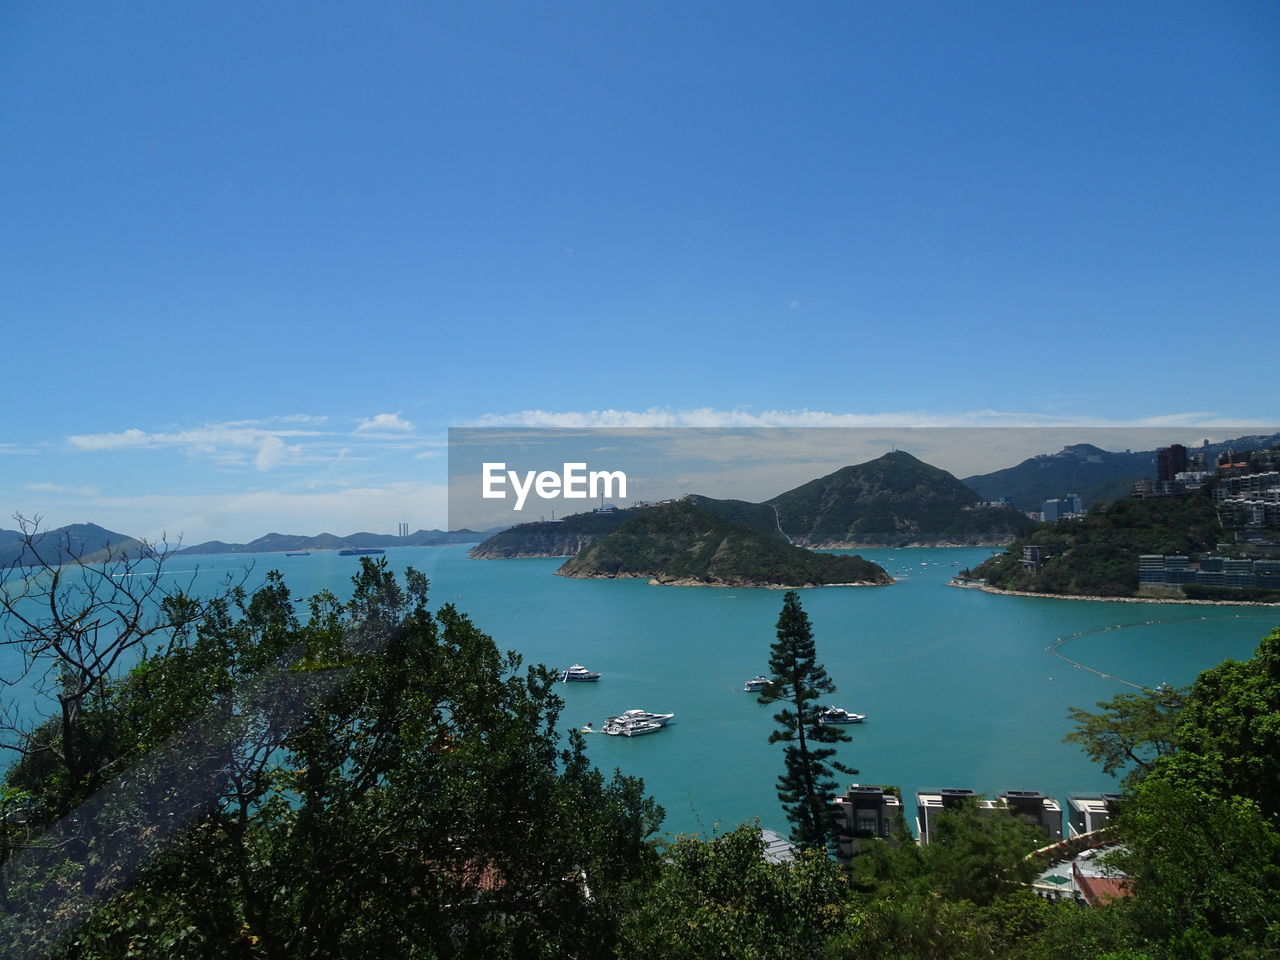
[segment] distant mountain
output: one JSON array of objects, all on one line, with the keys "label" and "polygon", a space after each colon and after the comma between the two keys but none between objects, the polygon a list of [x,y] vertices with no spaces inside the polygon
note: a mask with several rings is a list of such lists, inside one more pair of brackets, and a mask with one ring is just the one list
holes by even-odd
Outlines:
[{"label": "distant mountain", "polygon": [[[1010,497],[1017,508],[1024,510],[1039,510],[1043,501],[1075,493],[1080,494],[1087,507],[1126,496],[1136,480],[1156,476],[1156,451],[1112,452],[1086,443],[1065,446],[1059,453],[1038,455],[1012,467],[966,478],[964,482],[988,500]],[[1205,446],[1188,447],[1189,453],[1204,452],[1207,460],[1212,460],[1225,450],[1267,449],[1280,442],[1280,434],[1245,436]]]},{"label": "distant mountain", "polygon": [[792,542],[818,548],[926,545],[992,545],[1006,543],[1034,525],[1020,512],[1010,508],[974,507],[982,498],[954,476],[901,450],[862,464],[848,466],[775,497],[764,505],[776,510],[777,522]]},{"label": "distant mountain", "polygon": [[200,554],[293,552],[307,550],[327,550],[356,547],[432,546],[475,542],[484,538],[487,534],[466,529],[455,531],[433,530],[418,530],[404,537],[392,535],[361,532],[342,537],[327,533],[312,536],[269,533],[246,544],[209,541],[178,550],[177,555]]},{"label": "distant mountain", "polygon": [[76,523],[36,534],[28,545],[21,531],[0,530],[0,566],[32,566],[38,564],[60,565],[78,560],[92,562],[106,558],[109,552],[114,555],[140,556],[148,549],[140,541],[127,535],[108,530],[92,523]]},{"label": "distant mountain", "polygon": [[881,567],[862,558],[815,553],[786,543],[781,538],[731,522],[687,500],[636,511],[633,516],[565,563],[556,573],[563,576],[581,578],[646,578],[661,584],[754,587],[800,587],[839,584],[883,585],[894,582]]},{"label": "distant mountain", "polygon": [[[682,501],[768,537],[811,548],[924,545],[1002,545],[1034,526],[1021,512],[1010,508],[975,507],[982,497],[947,472],[903,452],[894,452],[867,463],[846,467],[761,503],[687,495]],[[472,558],[502,558],[572,556],[584,550],[631,518],[655,508],[631,508],[604,514],[590,513],[572,515],[550,523],[546,521],[517,525],[490,538],[471,550]]]},{"label": "distant mountain", "polygon": [[1125,452],[1109,452],[1089,443],[1067,445],[1058,453],[1037,455],[1013,467],[966,478],[965,483],[989,500],[1010,497],[1017,508],[1024,510],[1039,510],[1043,501],[1062,497],[1069,493],[1080,493],[1086,507],[1127,495],[1135,480],[1155,475],[1155,451]]}]

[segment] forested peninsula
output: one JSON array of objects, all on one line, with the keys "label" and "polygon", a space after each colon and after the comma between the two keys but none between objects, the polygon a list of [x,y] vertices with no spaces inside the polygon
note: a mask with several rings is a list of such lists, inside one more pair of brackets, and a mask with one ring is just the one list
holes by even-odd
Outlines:
[{"label": "forested peninsula", "polygon": [[828,585],[885,585],[894,581],[881,567],[860,557],[815,553],[759,531],[729,521],[691,502],[683,501],[642,510],[563,565],[556,573],[577,578],[644,578],[661,585],[768,587],[804,587]]}]

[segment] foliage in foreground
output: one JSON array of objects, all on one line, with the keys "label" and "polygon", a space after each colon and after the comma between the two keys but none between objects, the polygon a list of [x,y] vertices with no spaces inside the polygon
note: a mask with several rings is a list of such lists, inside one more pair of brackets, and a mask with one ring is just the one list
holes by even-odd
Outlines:
[{"label": "foliage in foreground", "polygon": [[[1118,826],[1133,896],[1096,911],[1039,900],[1025,886],[1037,868],[1025,855],[1039,840],[1014,820],[963,805],[939,818],[932,845],[877,843],[848,872],[817,851],[803,851],[793,864],[766,862],[758,829],[747,825],[709,840],[685,837],[658,848],[648,841],[661,815],[635,779],[603,776],[588,765],[580,736],[562,743],[555,731],[559,705],[547,670],[523,667],[452,606],[428,609],[426,579],[411,571],[400,584],[381,563],[365,561],[349,603],[319,595],[303,621],[277,575],[252,597],[233,591],[192,622],[181,609],[173,639],[122,677],[72,685],[83,693],[71,728],[59,716],[36,729],[0,791],[4,955],[77,957],[692,957],[1076,960],[1260,960],[1280,954],[1280,629],[1263,640],[1254,658],[1206,670],[1189,691],[1120,697],[1077,715],[1077,741],[1118,775],[1133,766]],[[60,737],[74,727],[77,747],[72,768]]]},{"label": "foliage in foreground", "polygon": [[[661,816],[638,782],[618,775],[608,781],[588,764],[578,735],[560,745],[552,674],[542,668],[525,669],[450,605],[428,611],[425,579],[411,570],[403,587],[381,562],[364,561],[349,604],[318,596],[306,624],[298,621],[285,584],[275,575],[252,598],[236,594],[164,656],[146,656],[123,679],[105,682],[84,708],[87,724],[98,732],[96,762],[124,772],[108,789],[120,793],[94,817],[90,805],[73,806],[77,793],[57,748],[58,725],[43,728],[50,750],[31,752],[8,772],[6,803],[30,812],[21,828],[5,818],[6,954],[57,952],[59,935],[67,937],[66,957],[207,955],[256,957],[521,955],[609,955],[616,943],[614,911],[624,882],[645,876],[655,865],[648,838]],[[61,843],[36,861],[24,846],[43,837]],[[175,742],[181,746],[168,764],[151,764]],[[185,828],[170,836],[163,828],[173,817]],[[67,835],[68,813],[84,823]]]}]

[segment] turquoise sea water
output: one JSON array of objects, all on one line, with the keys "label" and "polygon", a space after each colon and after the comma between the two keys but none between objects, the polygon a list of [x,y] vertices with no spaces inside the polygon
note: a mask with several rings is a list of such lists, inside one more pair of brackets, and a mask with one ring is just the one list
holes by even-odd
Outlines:
[{"label": "turquoise sea water", "polygon": [[[1004,789],[1039,789],[1063,799],[1068,792],[1111,789],[1116,784],[1062,738],[1070,729],[1065,712],[1132,689],[1061,660],[1048,649],[1059,638],[1084,633],[1061,652],[1107,674],[1144,685],[1183,684],[1226,657],[1246,658],[1280,615],[1260,608],[1108,603],[994,596],[944,585],[955,572],[990,555],[990,548],[921,548],[859,551],[901,579],[893,587],[802,590],[800,599],[813,624],[819,656],[839,688],[831,703],[869,716],[867,723],[848,728],[854,740],[841,748],[841,760],[861,770],[858,782],[899,785],[907,797],[922,787],[966,787],[989,793]],[[555,577],[560,560],[469,560],[464,546],[388,549],[386,556],[394,570],[413,565],[431,578],[433,606],[452,601],[504,648],[557,668],[580,663],[605,675],[598,684],[561,684],[565,726],[579,727],[632,707],[677,714],[666,730],[644,738],[588,736],[590,754],[599,768],[637,775],[666,810],[667,832],[709,831],[753,819],[786,832],[773,784],[781,766],[781,745],[767,745],[772,711],[741,690],[744,680],[765,670],[783,594],[772,590],[657,587],[640,580],[588,581]],[[206,582],[252,562],[249,588],[278,568],[295,595],[307,596],[325,587],[345,597],[359,558],[317,552],[306,558],[270,555],[181,558],[171,563],[172,575]]]}]

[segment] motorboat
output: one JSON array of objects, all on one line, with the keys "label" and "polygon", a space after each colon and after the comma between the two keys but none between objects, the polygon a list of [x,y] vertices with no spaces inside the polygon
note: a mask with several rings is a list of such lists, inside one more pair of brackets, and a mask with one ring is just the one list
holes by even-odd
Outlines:
[{"label": "motorboat", "polygon": [[649,720],[620,721],[614,718],[606,721],[602,728],[602,732],[609,735],[633,737],[655,733],[663,728],[663,724]]},{"label": "motorboat", "polygon": [[823,710],[819,721],[825,724],[846,724],[861,723],[866,719],[866,715],[853,713],[838,707],[830,707]]},{"label": "motorboat", "polygon": [[771,683],[770,678],[764,675],[758,675],[744,683],[744,692],[758,692]]},{"label": "motorboat", "polygon": [[608,720],[622,723],[647,722],[654,722],[661,726],[665,726],[674,717],[674,713],[659,714],[639,709],[629,709],[617,716],[605,718]]},{"label": "motorboat", "polygon": [[602,675],[597,672],[590,671],[580,664],[576,664],[563,671],[562,678],[562,682],[591,682],[598,681]]}]

